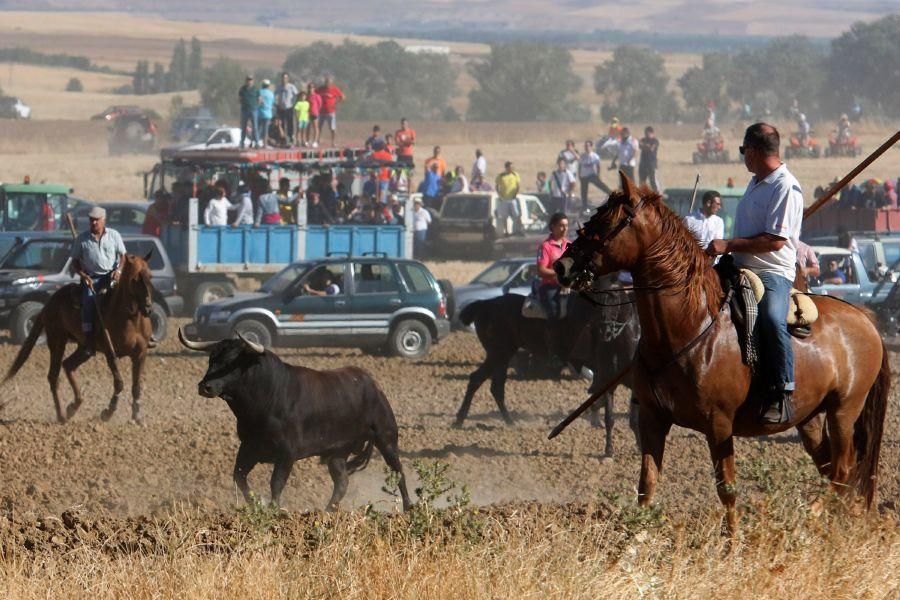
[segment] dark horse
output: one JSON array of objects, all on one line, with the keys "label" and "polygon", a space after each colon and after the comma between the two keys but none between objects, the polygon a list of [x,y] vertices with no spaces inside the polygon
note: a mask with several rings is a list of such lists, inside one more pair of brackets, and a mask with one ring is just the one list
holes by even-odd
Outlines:
[{"label": "dark horse", "polygon": [[[108,407],[101,412],[101,418],[106,421],[114,414],[124,383],[116,361],[117,357],[130,357],[132,362],[132,417],[135,422],[141,423],[140,402],[140,379],[152,332],[150,316],[152,305],[151,272],[147,264],[148,256],[144,258],[128,254],[118,284],[110,290],[102,301],[103,321],[110,335],[115,352],[111,352],[100,328],[96,328],[96,348],[103,353],[114,379],[114,392]],[[85,336],[81,330],[80,293],[78,284],[70,284],[55,292],[35,320],[32,328],[4,379],[4,383],[12,378],[24,364],[42,333],[46,332],[50,361],[48,379],[53,397],[58,421],[62,423],[73,416],[82,403],[82,396],[73,373],[84,361],[72,361],[74,355],[63,361],[67,342],[72,341],[83,344]],[[62,366],[74,393],[74,399],[63,415],[58,392],[58,380]]]},{"label": "dark horse", "polygon": [[869,312],[831,297],[814,297],[819,316],[806,340],[794,339],[796,389],[793,400],[794,415],[790,423],[776,425],[759,422],[761,403],[749,368],[743,363],[737,334],[716,271],[678,217],[663,204],[659,195],[644,188],[640,190],[622,173],[621,188],[591,219],[554,267],[561,282],[577,289],[590,285],[593,277],[625,268],[633,275],[642,334],[634,366],[635,393],[638,400],[642,462],[638,496],[641,506],[651,502],[662,463],[666,437],[673,423],[706,435],[716,474],[716,490],[725,508],[729,532],[736,528],[733,436],[766,436],[795,427],[820,473],[830,478],[834,491],[845,493],[854,487],[870,507],[873,500],[891,376],[887,353]]},{"label": "dark horse", "polygon": [[[607,278],[606,294],[593,302],[576,294],[570,294],[567,314],[551,332],[548,320],[522,317],[522,307],[526,297],[518,294],[509,294],[469,304],[460,313],[461,322],[468,325],[474,322],[477,335],[486,353],[484,361],[470,376],[464,399],[457,414],[454,426],[460,427],[467,416],[475,393],[487,379],[491,379],[491,393],[505,421],[509,424],[513,422],[505,403],[505,384],[510,361],[521,347],[539,358],[550,359],[554,342],[551,336],[558,336],[555,343],[564,360],[571,362],[577,369],[586,365],[595,372],[592,388],[602,385],[632,361],[639,336],[639,325],[628,293],[609,284],[615,278]],[[606,456],[612,456],[613,390],[609,390],[600,403],[605,407]],[[591,412],[592,423],[597,425],[598,411]],[[630,386],[630,380],[622,383]]]}]

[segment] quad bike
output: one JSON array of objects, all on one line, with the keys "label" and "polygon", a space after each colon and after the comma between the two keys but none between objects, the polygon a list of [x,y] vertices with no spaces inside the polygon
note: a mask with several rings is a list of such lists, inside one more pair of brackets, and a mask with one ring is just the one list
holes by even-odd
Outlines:
[{"label": "quad bike", "polygon": [[724,139],[720,136],[716,137],[708,137],[697,143],[697,149],[693,154],[693,164],[708,163],[725,163],[729,162],[729,153],[724,147]]},{"label": "quad bike", "polygon": [[798,134],[793,134],[790,138],[790,144],[785,148],[784,155],[786,159],[795,158],[821,158],[821,149],[817,141],[812,136],[807,136],[805,145],[801,141]]},{"label": "quad bike", "polygon": [[857,137],[853,136],[846,139],[831,138],[829,141],[829,147],[825,149],[825,156],[843,156],[854,157],[862,154],[862,148],[857,143]]}]

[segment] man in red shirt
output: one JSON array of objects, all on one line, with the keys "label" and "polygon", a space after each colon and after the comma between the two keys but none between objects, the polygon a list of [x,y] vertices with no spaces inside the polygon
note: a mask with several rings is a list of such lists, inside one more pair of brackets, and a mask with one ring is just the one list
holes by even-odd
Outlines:
[{"label": "man in red shirt", "polygon": [[336,106],[345,99],[345,95],[333,82],[331,76],[326,76],[322,87],[318,88],[317,93],[322,97],[322,106],[319,115],[319,129],[320,133],[325,123],[329,124],[331,135],[331,146],[335,147],[336,115]]},{"label": "man in red shirt", "polygon": [[549,320],[557,320],[560,316],[560,300],[559,295],[560,285],[553,267],[554,262],[560,258],[568,246],[570,242],[566,236],[568,228],[568,219],[564,213],[558,212],[551,216],[549,224],[550,234],[540,245],[537,257],[537,269],[540,280],[540,285],[538,289],[538,298],[546,313]]},{"label": "man in red shirt", "polygon": [[416,131],[410,127],[406,118],[402,118],[400,122],[400,127],[395,134],[395,140],[397,144],[397,162],[404,164],[413,165],[413,155],[414,145],[416,141]]},{"label": "man in red shirt", "polygon": [[441,155],[441,146],[435,146],[433,150],[433,156],[429,158],[425,161],[424,167],[426,171],[429,170],[432,164],[437,164],[437,172],[440,177],[444,176],[446,169],[446,161]]}]

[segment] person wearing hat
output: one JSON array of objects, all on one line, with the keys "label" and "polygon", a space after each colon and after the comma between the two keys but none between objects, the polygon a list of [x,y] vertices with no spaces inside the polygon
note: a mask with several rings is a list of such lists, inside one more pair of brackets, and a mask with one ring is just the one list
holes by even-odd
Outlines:
[{"label": "person wearing hat", "polygon": [[121,235],[116,231],[105,226],[106,210],[95,205],[88,214],[90,228],[76,238],[71,250],[72,271],[81,278],[81,308],[82,330],[85,335],[85,339],[76,352],[81,363],[95,354],[96,344],[94,334],[97,312],[97,295],[110,287],[111,283],[119,280],[126,250]]},{"label": "person wearing hat", "polygon": [[254,84],[253,76],[248,75],[243,86],[239,90],[240,112],[240,124],[241,130],[240,147],[243,148],[248,132],[248,128],[250,131],[250,144],[255,146],[258,141],[258,121],[259,91]]},{"label": "person wearing hat", "polygon": [[412,215],[414,239],[414,256],[417,258],[423,258],[425,254],[425,246],[427,238],[427,231],[432,221],[430,212],[423,207],[422,199],[418,197],[414,200]]},{"label": "person wearing hat", "polygon": [[264,147],[267,146],[269,127],[273,117],[273,112],[275,101],[275,96],[273,92],[270,88],[270,80],[264,79],[261,84],[261,88],[258,94],[258,121],[259,125],[258,144]]}]

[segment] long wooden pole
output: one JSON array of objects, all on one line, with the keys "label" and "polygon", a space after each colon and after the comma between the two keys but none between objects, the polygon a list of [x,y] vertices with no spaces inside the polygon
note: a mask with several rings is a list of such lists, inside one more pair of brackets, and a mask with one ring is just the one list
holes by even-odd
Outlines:
[{"label": "long wooden pole", "polygon": [[600,390],[591,395],[589,398],[573,411],[554,428],[548,436],[548,439],[553,439],[594,404],[599,398],[617,386],[631,370],[633,362],[626,367]]},{"label": "long wooden pole", "polygon": [[880,156],[900,140],[900,130],[898,130],[884,143],[861,162],[843,178],[830,187],[822,197],[804,210],[803,218],[807,219],[817,211],[830,200],[844,187]]}]

